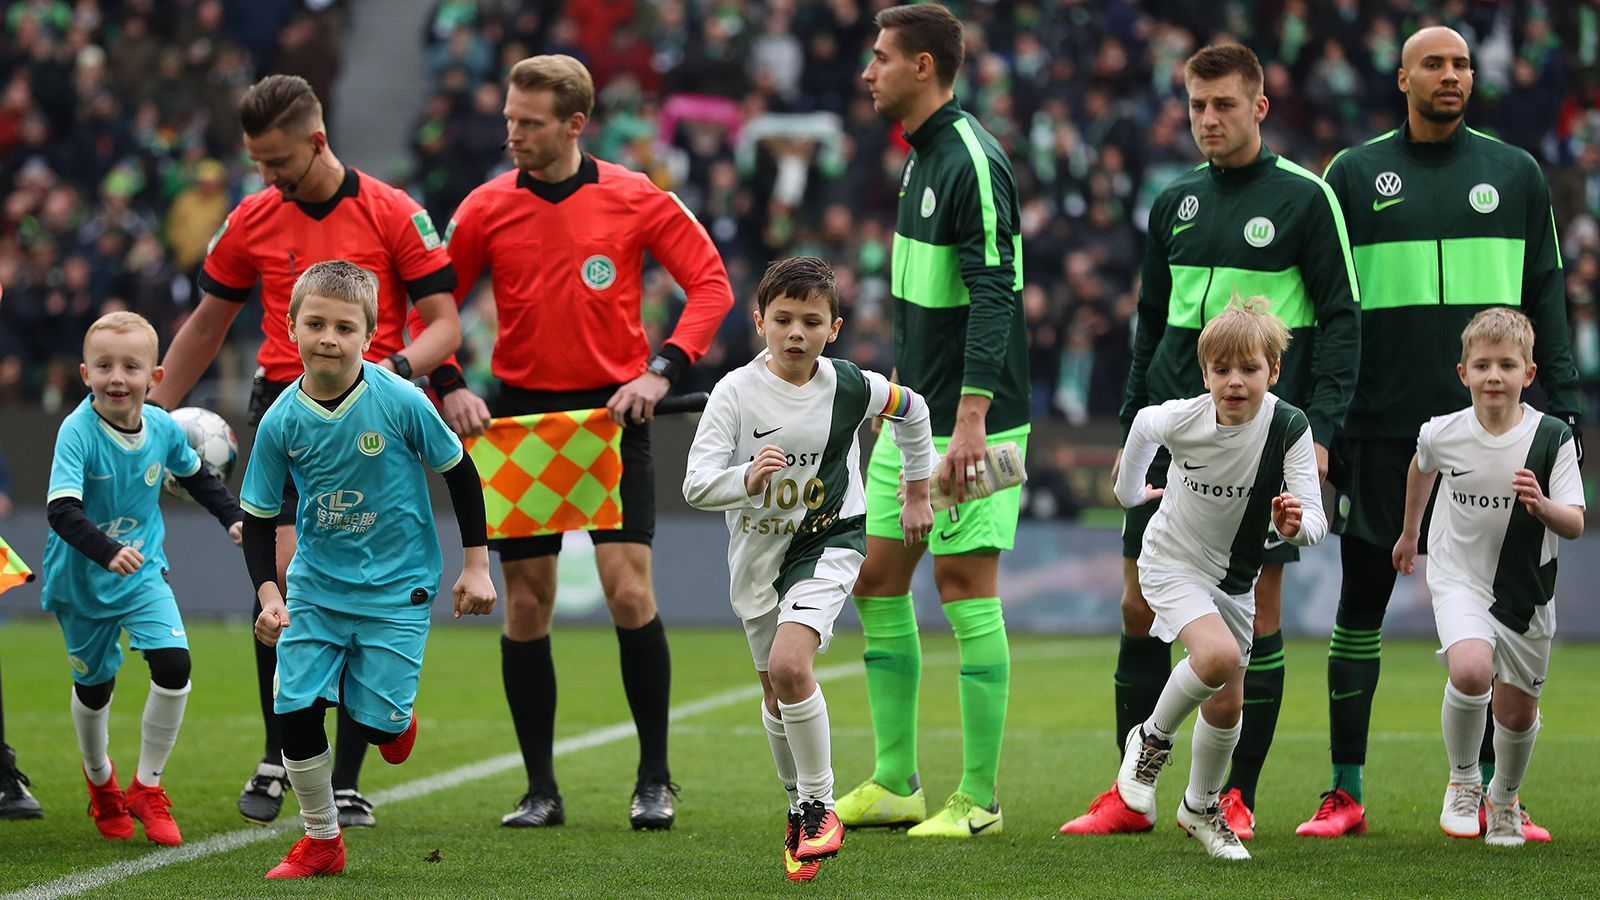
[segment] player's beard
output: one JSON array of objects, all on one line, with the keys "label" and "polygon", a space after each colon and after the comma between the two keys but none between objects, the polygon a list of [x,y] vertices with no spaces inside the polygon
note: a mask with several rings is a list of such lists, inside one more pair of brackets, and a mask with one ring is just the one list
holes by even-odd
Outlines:
[{"label": "player's beard", "polygon": [[1443,124],[1448,124],[1460,121],[1464,116],[1467,105],[1467,97],[1463,96],[1461,103],[1458,109],[1451,111],[1442,110],[1430,99],[1418,105],[1417,110],[1422,116],[1430,121]]}]

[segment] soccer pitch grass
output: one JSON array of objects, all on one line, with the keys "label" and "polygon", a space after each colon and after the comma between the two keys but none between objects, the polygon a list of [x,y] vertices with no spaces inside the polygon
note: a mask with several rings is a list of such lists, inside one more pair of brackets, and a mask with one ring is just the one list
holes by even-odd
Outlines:
[{"label": "soccer pitch grass", "polygon": [[[754,896],[801,890],[826,895],[991,896],[1133,895],[1300,896],[1592,895],[1600,893],[1600,832],[1597,816],[1600,645],[1558,645],[1544,707],[1544,727],[1524,792],[1537,820],[1553,829],[1556,843],[1503,851],[1443,836],[1436,823],[1447,769],[1438,726],[1443,674],[1426,642],[1388,641],[1367,772],[1368,836],[1331,841],[1296,838],[1292,828],[1312,812],[1328,778],[1323,641],[1290,641],[1287,699],[1262,785],[1253,861],[1215,865],[1171,821],[1190,762],[1186,732],[1162,781],[1155,833],[1111,838],[1060,838],[1057,827],[1113,781],[1116,759],[1109,727],[1114,638],[1013,637],[1012,698],[1000,780],[1004,833],[968,841],[911,841],[902,832],[856,831],[811,885],[790,885],[781,875],[782,802],[757,714],[756,688],[741,633],[674,628],[674,777],[683,785],[677,827],[666,833],[633,833],[626,818],[636,752],[610,629],[559,627],[554,639],[561,691],[556,765],[569,817],[564,828],[514,831],[497,825],[525,788],[501,688],[496,632],[480,623],[437,624],[431,635],[417,707],[422,727],[412,759],[396,768],[369,752],[361,787],[377,804],[378,827],[349,831],[346,874],[307,885],[265,882],[262,876],[301,834],[292,799],[274,830],[249,826],[238,817],[234,801],[261,748],[246,627],[196,622],[190,629],[195,665],[187,720],[164,779],[187,845],[174,851],[137,841],[106,843],[83,813],[86,797],[67,709],[68,674],[55,624],[33,620],[0,625],[8,736],[47,813],[42,821],[0,822],[0,891],[62,897],[75,885],[89,896],[158,898],[306,894],[354,896]],[[942,628],[924,634],[925,669],[920,738],[922,776],[933,809],[959,780],[960,750],[954,643]],[[871,773],[871,740],[857,634],[841,634],[820,662],[832,718],[836,775],[841,793]],[[132,777],[147,673],[141,659],[129,657],[112,709],[112,752],[124,787]],[[451,787],[429,778],[490,761]]]}]

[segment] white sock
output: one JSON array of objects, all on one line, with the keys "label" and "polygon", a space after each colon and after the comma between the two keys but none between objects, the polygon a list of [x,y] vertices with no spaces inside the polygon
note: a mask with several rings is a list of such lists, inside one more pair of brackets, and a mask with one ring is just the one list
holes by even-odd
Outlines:
[{"label": "white sock", "polygon": [[306,834],[314,839],[332,839],[340,835],[332,783],[332,751],[330,747],[312,759],[299,761],[284,756],[283,763],[300,807]]},{"label": "white sock", "polygon": [[1192,810],[1203,812],[1219,802],[1220,791],[1241,732],[1242,719],[1229,728],[1219,728],[1209,723],[1203,711],[1196,719],[1192,737],[1192,756],[1190,777],[1184,800]]},{"label": "white sock", "polygon": [[1482,784],[1479,758],[1486,719],[1485,711],[1491,700],[1491,692],[1487,691],[1480,695],[1467,695],[1456,688],[1448,679],[1445,688],[1441,716],[1442,730],[1450,768],[1449,782],[1468,784]]},{"label": "white sock", "polygon": [[1164,741],[1171,741],[1182,722],[1204,702],[1220,690],[1221,685],[1214,687],[1207,685],[1193,670],[1190,660],[1187,656],[1174,667],[1167,681],[1152,713],[1143,726],[1145,733],[1155,736]]},{"label": "white sock", "polygon": [[834,805],[830,731],[826,702],[819,686],[809,698],[794,704],[779,703],[787,739],[795,763],[797,788],[802,801],[820,801],[830,810]]},{"label": "white sock", "polygon": [[85,773],[94,785],[102,785],[113,776],[112,765],[107,753],[109,741],[108,727],[110,708],[110,702],[98,710],[88,708],[78,697],[76,689],[71,688],[71,716],[84,764]]},{"label": "white sock", "polygon": [[141,748],[136,777],[141,784],[151,787],[159,786],[161,773],[174,746],[182,722],[191,684],[187,681],[182,688],[175,690],[164,688],[152,682],[143,713],[141,725]]},{"label": "white sock", "polygon": [[1493,739],[1496,760],[1495,771],[1489,786],[1489,801],[1497,806],[1506,806],[1515,801],[1528,766],[1542,720],[1536,715],[1535,721],[1526,731],[1512,732],[1497,722]]},{"label": "white sock", "polygon": [[798,812],[798,799],[796,765],[788,743],[784,721],[771,715],[763,701],[761,705],[762,720],[780,782],[788,796],[790,812]]}]

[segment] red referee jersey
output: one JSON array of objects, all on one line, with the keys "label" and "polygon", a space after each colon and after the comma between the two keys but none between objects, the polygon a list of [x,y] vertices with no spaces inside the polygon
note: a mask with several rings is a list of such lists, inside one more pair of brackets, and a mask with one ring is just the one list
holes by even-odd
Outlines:
[{"label": "red referee jersey", "polygon": [[295,346],[287,337],[286,318],[295,279],[314,263],[336,259],[348,260],[375,273],[378,280],[378,325],[367,358],[377,362],[402,349],[408,301],[455,289],[455,276],[447,252],[426,211],[403,192],[347,166],[345,177],[334,197],[317,204],[285,199],[277,189],[269,188],[246,197],[231,213],[210,244],[198,282],[204,291],[230,301],[245,302],[253,286],[260,281],[264,339],[257,356],[268,380],[286,382],[302,374],[303,366]]},{"label": "red referee jersey", "polygon": [[696,361],[705,353],[734,300],[726,272],[710,236],[677,197],[656,187],[645,175],[585,155],[576,176],[558,184],[542,183],[515,169],[479,186],[462,203],[445,231],[456,272],[458,303],[489,267],[499,322],[491,369],[502,382],[526,390],[562,391],[592,389],[631,380],[643,372],[651,350],[641,322],[642,257],[648,249],[687,293],[687,304],[666,344],[682,353],[684,365]]}]

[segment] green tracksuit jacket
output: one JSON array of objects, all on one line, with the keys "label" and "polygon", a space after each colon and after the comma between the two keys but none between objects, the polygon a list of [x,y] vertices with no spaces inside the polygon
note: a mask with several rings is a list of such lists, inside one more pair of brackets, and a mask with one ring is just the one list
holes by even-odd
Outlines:
[{"label": "green tracksuit jacket", "polygon": [[1444,143],[1413,143],[1404,127],[1336,155],[1324,176],[1343,208],[1362,297],[1362,356],[1359,382],[1346,419],[1346,432],[1353,438],[1414,439],[1426,419],[1466,407],[1471,401],[1455,370],[1461,355],[1460,333],[1472,316],[1487,306],[1504,305],[1518,308],[1530,318],[1536,331],[1534,357],[1551,414],[1567,420],[1581,410],[1565,312],[1565,287],[1547,184],[1539,165],[1528,153],[1463,125]]},{"label": "green tracksuit jacket", "polygon": [[1281,375],[1273,392],[1306,411],[1315,442],[1328,446],[1355,389],[1360,351],[1357,289],[1345,228],[1331,191],[1316,175],[1274,154],[1264,145],[1253,163],[1232,170],[1205,164],[1176,179],[1155,199],[1150,216],[1132,363],[1120,416],[1125,430],[1142,407],[1204,392],[1197,343],[1202,326],[1225,308],[1232,295],[1268,297],[1271,312],[1289,327],[1293,338],[1281,363]]},{"label": "green tracksuit jacket", "polygon": [[906,138],[913,148],[903,170],[892,255],[894,348],[898,380],[927,399],[935,435],[951,435],[961,394],[978,393],[992,397],[985,427],[989,435],[1028,424],[1030,391],[1024,317],[1021,302],[1022,277],[1019,208],[1012,168],[998,142],[952,98]]}]

